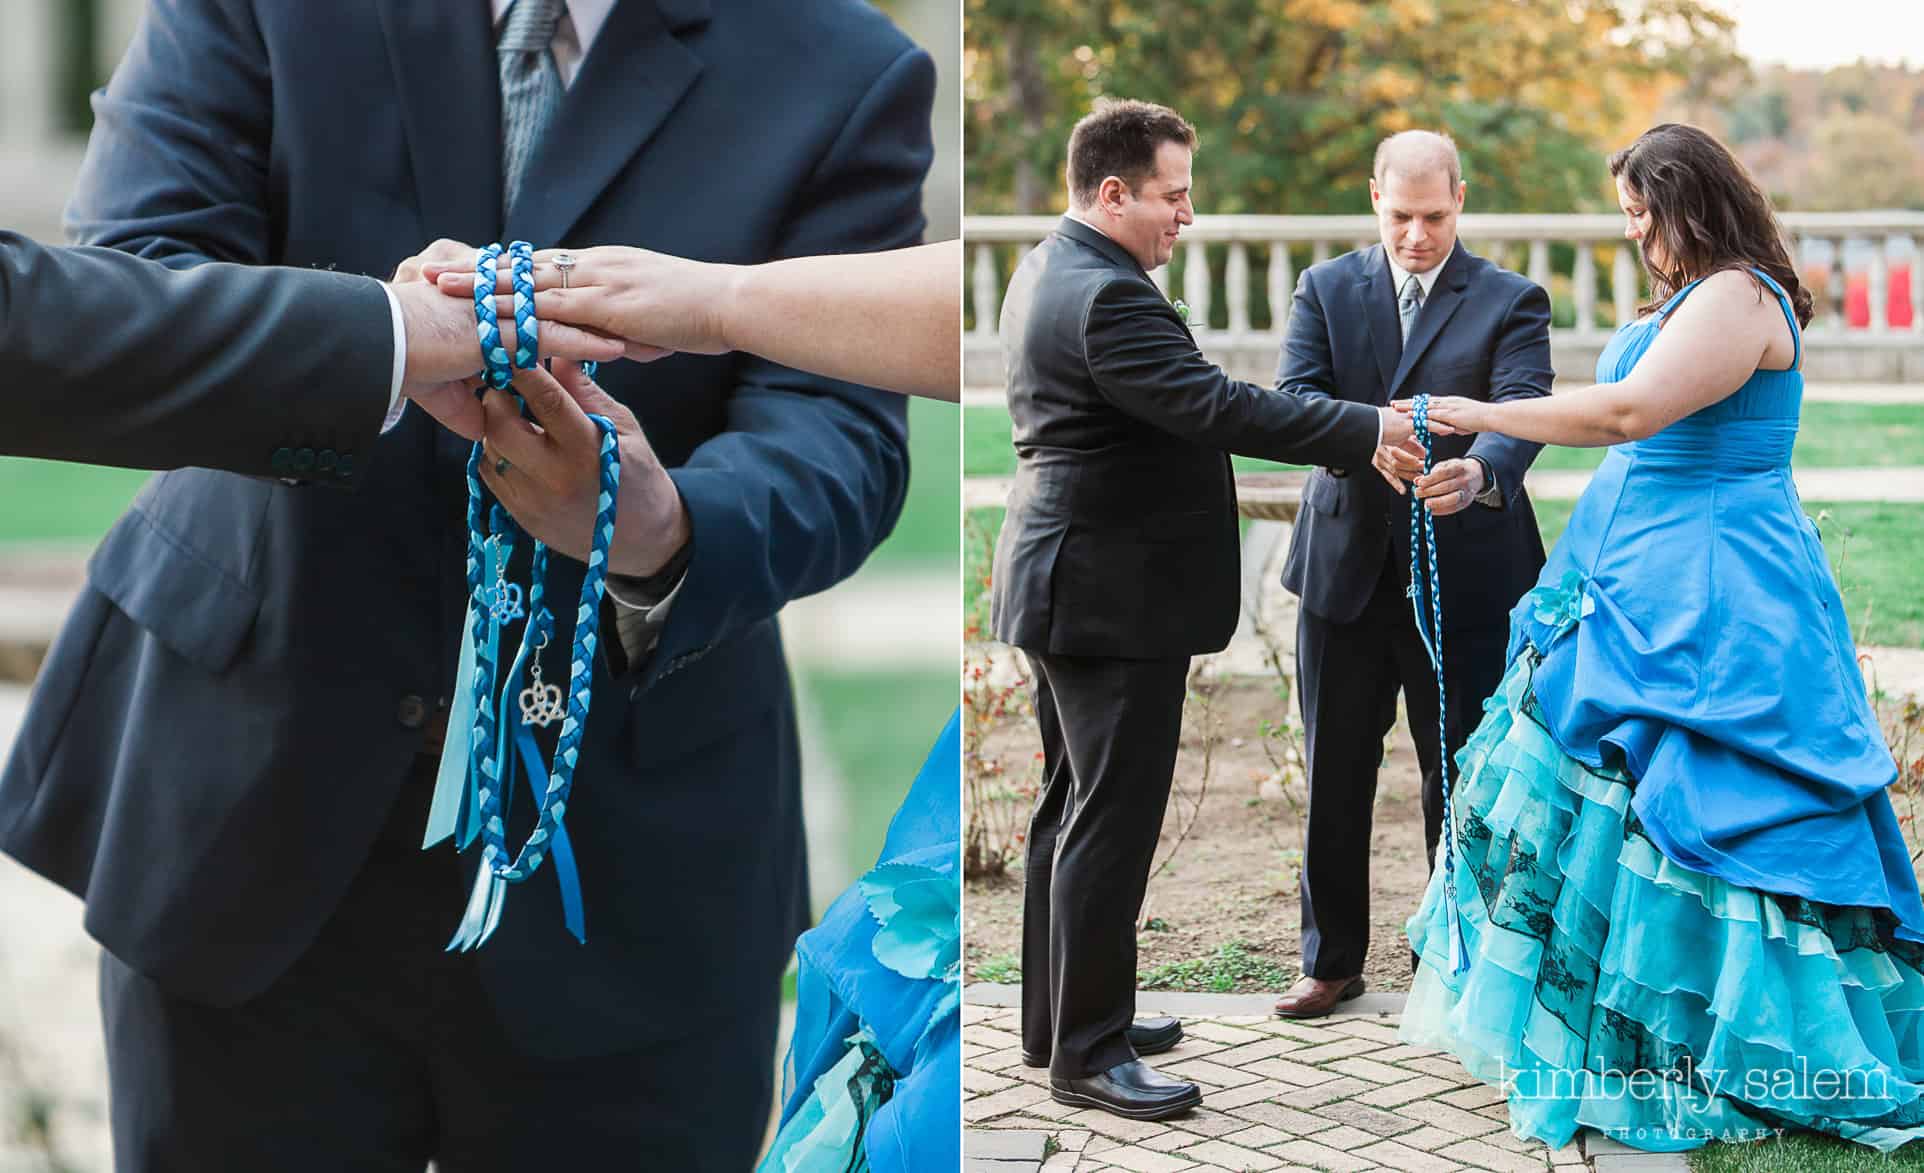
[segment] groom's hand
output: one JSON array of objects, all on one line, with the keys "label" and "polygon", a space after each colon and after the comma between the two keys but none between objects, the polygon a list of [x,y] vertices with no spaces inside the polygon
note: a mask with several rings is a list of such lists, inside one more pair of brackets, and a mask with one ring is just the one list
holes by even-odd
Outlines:
[{"label": "groom's hand", "polygon": [[1413,481],[1422,474],[1423,453],[1413,440],[1406,440],[1401,446],[1380,445],[1372,456],[1372,465],[1398,494],[1406,492],[1405,483]]},{"label": "groom's hand", "polygon": [[1414,440],[1414,429],[1409,416],[1390,407],[1378,408],[1381,427],[1379,444],[1372,456],[1371,464],[1394,490],[1400,494],[1405,491],[1403,482],[1411,479],[1421,471],[1423,453]]}]

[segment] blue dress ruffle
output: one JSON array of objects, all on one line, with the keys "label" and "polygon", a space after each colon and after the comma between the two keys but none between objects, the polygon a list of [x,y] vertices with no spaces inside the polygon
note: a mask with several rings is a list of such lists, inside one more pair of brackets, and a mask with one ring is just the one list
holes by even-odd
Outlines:
[{"label": "blue dress ruffle", "polygon": [[782,1128],[759,1168],[762,1173],[903,1173],[960,1166],[960,962],[959,813],[960,713],[951,717],[891,823],[878,865],[833,902],[819,925],[798,939],[797,1015],[788,1058]]},{"label": "blue dress ruffle", "polygon": [[[1886,789],[1897,774],[1858,673],[1841,599],[1789,475],[1803,380],[1796,367],[1755,373],[1736,393],[1645,440],[1612,449],[1581,498],[1535,589],[1513,610],[1508,673],[1458,760],[1449,817],[1456,844],[1451,867],[1438,869],[1407,932],[1421,960],[1401,1026],[1406,1041],[1453,1051],[1474,1076],[1504,1088],[1515,1133],[1560,1146],[1586,1125],[1648,1150],[1677,1150],[1799,1126],[1888,1150],[1924,1134],[1924,904]],[[1650,318],[1623,327],[1598,361],[1599,381],[1622,381],[1689,286]],[[1450,904],[1456,905],[1468,965],[1452,965]]]},{"label": "blue dress ruffle", "polygon": [[[1513,610],[1509,660],[1531,642],[1545,654],[1534,688],[1544,719],[1558,744],[1586,765],[1621,764],[1638,783],[1633,806],[1653,840],[1674,861],[1733,883],[1828,903],[1888,908],[1911,940],[1924,941],[1924,912],[1905,840],[1884,792],[1897,776],[1857,666],[1845,611],[1815,527],[1802,510],[1789,469],[1802,395],[1802,373],[1758,370],[1737,392],[1644,440],[1612,447],[1576,506],[1539,579],[1544,587],[1580,586],[1584,618],[1559,632],[1529,595]],[[1658,313],[1621,329],[1597,361],[1599,382],[1625,379],[1692,282]]]},{"label": "blue dress ruffle", "polygon": [[1592,769],[1565,752],[1547,728],[1532,691],[1540,660],[1532,647],[1515,661],[1458,760],[1463,771],[1452,798],[1457,857],[1451,871],[1470,965],[1452,974],[1441,868],[1406,931],[1421,961],[1401,1022],[1404,1041],[1453,1052],[1474,1077],[1505,1090],[1514,1133],[1561,1147],[1584,1125],[1648,1150],[1681,1151],[1715,1140],[1753,1139],[1787,1126],[1813,1129],[1888,1150],[1924,1134],[1924,948],[1894,935],[1894,922],[1879,910],[1826,905],[1743,887],[1668,860],[1633,809],[1631,781],[1620,768]]}]

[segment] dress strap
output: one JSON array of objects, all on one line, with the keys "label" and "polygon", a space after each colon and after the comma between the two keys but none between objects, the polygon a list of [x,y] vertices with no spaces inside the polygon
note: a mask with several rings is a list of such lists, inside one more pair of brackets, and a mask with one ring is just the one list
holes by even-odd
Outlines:
[{"label": "dress strap", "polygon": [[1784,314],[1792,336],[1794,352],[1792,370],[1798,370],[1801,365],[1801,331],[1786,292],[1769,274],[1758,268],[1753,267],[1748,270],[1761,280],[1775,295]]},{"label": "dress strap", "polygon": [[1701,283],[1704,278],[1699,278],[1688,283],[1671,296],[1659,309],[1654,317],[1659,324],[1681,303],[1691,290]]}]

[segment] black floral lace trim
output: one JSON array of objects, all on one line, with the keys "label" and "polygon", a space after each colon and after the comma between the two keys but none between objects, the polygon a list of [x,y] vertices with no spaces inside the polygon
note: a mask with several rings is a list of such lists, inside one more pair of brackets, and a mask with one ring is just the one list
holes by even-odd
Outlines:
[{"label": "black floral lace trim", "polygon": [[[1810,1128],[1810,1122],[1784,1120],[1728,1093],[1698,1072],[1699,1060],[1687,1047],[1658,1038],[1633,1019],[1597,1004],[1598,962],[1557,927],[1553,914],[1564,880],[1555,867],[1545,867],[1532,850],[1512,834],[1499,837],[1483,815],[1466,804],[1455,813],[1458,850],[1479,891],[1489,923],[1537,941],[1542,947],[1534,988],[1535,1001],[1584,1044],[1588,1069],[1613,1075],[1647,1072],[1661,1079],[1684,1082],[1702,1094],[1720,1096],[1765,1123]],[[1865,948],[1924,972],[1924,945],[1896,938],[1897,921],[1886,910],[1828,905],[1791,895],[1766,893],[1788,919],[1826,933],[1838,954]],[[1908,1128],[1924,1125],[1924,1100],[1877,1118],[1834,1122],[1837,1130],[1863,1126]],[[1639,838],[1658,849],[1635,812],[1626,810],[1624,836]],[[1518,713],[1545,728],[1532,689],[1526,691]],[[1592,775],[1628,789],[1632,780],[1620,769],[1585,769]],[[1571,816],[1558,813],[1553,839],[1567,832]],[[1540,658],[1532,647],[1523,653],[1532,671]]]}]

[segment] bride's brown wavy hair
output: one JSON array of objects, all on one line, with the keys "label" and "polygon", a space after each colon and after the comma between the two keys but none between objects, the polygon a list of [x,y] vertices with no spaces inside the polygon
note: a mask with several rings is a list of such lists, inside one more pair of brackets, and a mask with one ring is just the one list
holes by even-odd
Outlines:
[{"label": "bride's brown wavy hair", "polygon": [[[1669,123],[1653,126],[1628,147],[1613,153],[1608,163],[1611,176],[1623,179],[1629,190],[1649,211],[1652,226],[1639,251],[1653,287],[1653,299],[1639,308],[1639,314],[1650,312],[1689,282],[1728,269],[1761,269],[1786,290],[1801,327],[1808,324],[1814,311],[1811,295],[1800,283],[1784,231],[1765,194],[1743,165],[1715,138],[1695,126]],[[1649,244],[1654,240],[1667,268],[1653,263]],[[1775,296],[1750,274],[1764,297]]]}]

